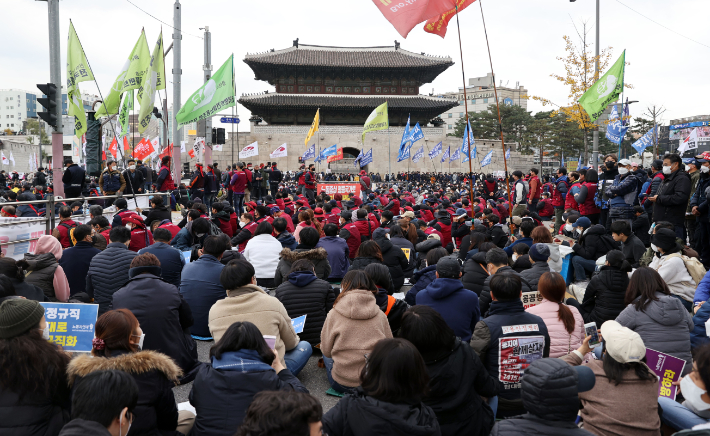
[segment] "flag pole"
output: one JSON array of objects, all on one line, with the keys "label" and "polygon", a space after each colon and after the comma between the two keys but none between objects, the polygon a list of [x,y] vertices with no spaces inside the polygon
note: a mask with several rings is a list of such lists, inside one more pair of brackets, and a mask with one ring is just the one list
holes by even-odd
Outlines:
[{"label": "flag pole", "polygon": [[[387,127],[388,135],[388,168],[389,166],[388,173],[388,180],[389,178],[388,184],[388,188],[392,186],[392,182],[391,161],[391,143],[390,130],[389,119],[388,120],[388,129]],[[388,118],[389,118],[389,114],[388,113]]]},{"label": "flag pole", "polygon": [[[464,102],[466,117],[466,126],[465,131],[469,132],[467,133],[468,137],[464,140],[470,139],[471,133],[467,128],[469,124],[469,115],[467,107],[467,97],[465,76],[462,49],[459,18],[458,15],[458,0],[455,5],[457,25],[461,64],[462,68],[462,74],[464,97]],[[469,140],[468,145],[468,152],[469,174],[469,191],[470,203],[473,208],[473,193],[472,170],[472,166],[470,157],[471,149],[471,144]]]},{"label": "flag pole", "polygon": [[511,212],[509,218],[512,225],[512,200],[508,173],[507,160],[505,156],[505,150],[504,135],[502,125],[496,81],[492,61],[484,16],[482,8],[482,0],[478,0],[481,13],[482,19],[487,46],[487,48],[493,81],[494,90],[496,102],[498,120],[499,124],[498,124],[500,135],[503,154],[505,173],[506,185],[508,197],[508,205]]}]

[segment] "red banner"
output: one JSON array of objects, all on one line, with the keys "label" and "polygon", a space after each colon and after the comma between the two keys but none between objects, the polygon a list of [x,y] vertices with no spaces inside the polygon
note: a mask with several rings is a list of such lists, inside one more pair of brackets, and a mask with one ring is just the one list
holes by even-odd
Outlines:
[{"label": "red banner", "polygon": [[123,148],[125,152],[128,152],[130,149],[130,144],[127,136],[124,136],[123,139]]},{"label": "red banner", "polygon": [[330,163],[330,162],[339,160],[343,159],[343,150],[342,148],[338,148],[337,150],[337,154],[336,155],[328,156],[327,158],[327,162]]},{"label": "red banner", "polygon": [[118,143],[115,137],[114,137],[110,145],[109,150],[111,154],[114,158],[115,160],[117,157],[118,147]]},{"label": "red banner", "polygon": [[424,21],[440,15],[455,7],[455,0],[372,0],[383,15],[405,39],[409,32],[418,24]]},{"label": "red banner", "polygon": [[[434,18],[430,18],[424,26],[425,33],[426,32],[438,35],[444,38],[447,30],[448,23],[456,15],[456,8],[453,8]],[[459,13],[461,11],[471,4],[475,2],[475,0],[457,0]]]},{"label": "red banner", "polygon": [[137,143],[133,152],[133,157],[136,159],[142,160],[148,157],[154,152],[154,148],[150,141],[146,139],[142,139],[138,144]]},{"label": "red banner", "polygon": [[324,192],[332,197],[335,193],[343,194],[355,193],[357,196],[361,196],[361,187],[359,182],[345,183],[329,183],[326,182],[322,183],[317,183],[317,194]]}]

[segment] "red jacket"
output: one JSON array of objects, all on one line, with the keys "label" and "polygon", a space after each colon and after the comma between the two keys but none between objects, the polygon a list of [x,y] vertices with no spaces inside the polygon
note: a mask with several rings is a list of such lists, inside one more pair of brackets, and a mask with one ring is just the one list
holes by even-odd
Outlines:
[{"label": "red jacket", "polygon": [[162,166],[160,170],[160,174],[161,172],[162,174],[163,170],[167,171],[167,174],[158,190],[161,192],[167,192],[171,191],[175,189],[175,187],[171,172],[169,167],[165,166]]},{"label": "red jacket", "polygon": [[246,188],[246,183],[247,179],[244,171],[233,171],[230,175],[230,183],[229,185],[231,190],[235,193],[244,193]]},{"label": "red jacket", "polygon": [[166,229],[170,231],[172,236],[172,238],[174,238],[180,230],[180,227],[170,222],[171,223],[166,223],[158,226],[158,228]]},{"label": "red jacket", "polygon": [[543,203],[544,204],[543,208],[539,210],[538,215],[542,217],[550,217],[554,215],[554,207],[553,207],[551,199],[547,198],[549,199],[541,199],[538,204]]},{"label": "red jacket", "polygon": [[583,186],[587,187],[587,195],[584,202],[580,203],[578,209],[581,215],[585,216],[597,214],[602,211],[596,206],[594,199],[596,193],[597,187],[597,183],[584,182]]},{"label": "red jacket", "polygon": [[356,256],[361,243],[361,236],[357,226],[353,222],[348,222],[341,227],[341,230],[347,230],[351,235],[345,240],[349,248],[349,258],[353,260]]},{"label": "red jacket", "polygon": [[369,219],[359,219],[353,222],[353,223],[357,228],[359,232],[361,237],[366,236],[370,238],[372,237],[372,233],[378,227],[374,227]]},{"label": "red jacket", "polygon": [[542,190],[542,186],[539,178],[535,175],[530,178],[529,183],[530,189],[529,196],[529,200],[539,199],[541,195]]},{"label": "red jacket", "polygon": [[70,219],[66,221],[59,223],[56,228],[59,234],[59,240],[63,249],[70,248],[71,244],[70,230],[78,225],[77,223]]},{"label": "red jacket", "polygon": [[153,244],[154,242],[151,232],[147,231],[145,224],[140,216],[136,214],[128,215],[122,219],[122,223],[124,226],[128,223],[132,223],[133,227],[131,231],[131,237],[129,246],[129,250],[137,252],[141,249]]},{"label": "red jacket", "polygon": [[574,195],[572,195],[571,190],[574,185],[579,185],[581,186],[579,182],[573,182],[569,187],[568,192],[565,199],[564,210],[572,209],[577,211],[579,207],[578,204],[574,198]]}]

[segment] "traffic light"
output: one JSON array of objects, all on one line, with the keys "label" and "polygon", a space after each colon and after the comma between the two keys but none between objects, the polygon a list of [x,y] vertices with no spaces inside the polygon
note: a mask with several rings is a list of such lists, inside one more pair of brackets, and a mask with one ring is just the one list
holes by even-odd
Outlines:
[{"label": "traffic light", "polygon": [[212,132],[211,141],[207,141],[213,144],[218,144],[217,140],[216,142],[217,136],[217,130],[216,128],[212,128]]},{"label": "traffic light", "polygon": [[38,98],[37,102],[47,110],[36,114],[49,125],[56,129],[58,124],[56,112],[58,96],[57,91],[57,86],[53,83],[49,83],[45,84],[38,84],[37,87],[47,98]]},{"label": "traffic light", "polygon": [[215,144],[225,144],[225,129],[223,128],[217,128],[216,131],[216,136],[212,137],[217,139],[215,139]]}]

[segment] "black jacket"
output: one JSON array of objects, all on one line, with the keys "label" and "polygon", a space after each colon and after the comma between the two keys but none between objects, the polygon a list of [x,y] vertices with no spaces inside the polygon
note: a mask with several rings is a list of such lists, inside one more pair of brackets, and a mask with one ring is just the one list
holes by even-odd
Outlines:
[{"label": "black jacket", "polygon": [[152,208],[147,210],[143,210],[142,213],[145,217],[144,222],[147,228],[150,229],[151,223],[155,221],[161,222],[164,220],[171,220],[171,213],[170,209],[166,206],[160,206],[162,207]]},{"label": "black jacket", "polygon": [[358,387],[353,394],[345,396],[322,417],[323,431],[330,436],[441,436],[441,431],[436,416],[431,408],[423,403],[413,404],[395,404],[377,400],[368,396]]},{"label": "black jacket", "polygon": [[463,342],[457,338],[453,348],[440,355],[423,356],[425,361],[430,378],[428,395],[424,398],[424,403],[433,409],[437,417],[443,436],[456,436],[460,435],[487,436],[494,423],[494,416],[488,404],[482,401],[481,397],[492,397],[498,395],[498,386],[496,380],[488,374],[477,354],[471,349],[468,343]]},{"label": "black jacket", "polygon": [[307,315],[303,332],[299,334],[300,339],[315,345],[320,343],[321,331],[327,315],[332,308],[335,298],[334,290],[328,282],[320,279],[310,272],[304,271],[298,271],[289,274],[286,279],[275,291],[275,297],[284,305],[290,318],[293,319],[303,315]]},{"label": "black jacket", "polygon": [[416,266],[416,258],[415,254],[414,245],[407,239],[403,237],[393,237],[389,240],[395,247],[400,249],[404,253],[406,258],[407,258],[408,264],[406,268],[404,268],[404,277],[411,278]]},{"label": "black jacket", "polygon": [[486,252],[478,252],[469,259],[464,262],[462,273],[462,280],[464,287],[476,293],[479,297],[479,302],[484,285],[489,276],[486,267]]},{"label": "black jacket", "polygon": [[18,395],[14,392],[0,388],[0,434],[5,435],[40,436],[56,436],[62,428],[70,419],[71,392],[63,381],[59,386],[51,387],[57,391],[50,397],[41,394],[28,393],[20,400]]},{"label": "black jacket", "polygon": [[508,240],[508,237],[501,225],[495,225],[488,230],[488,235],[490,236],[491,240],[494,244],[500,248],[505,248],[506,244]]},{"label": "black jacket", "polygon": [[106,249],[92,258],[88,273],[86,279],[86,293],[94,298],[94,302],[99,305],[99,316],[109,310],[113,294],[119,289],[128,281],[130,265],[137,253],[129,250],[124,243],[114,242],[108,245]]},{"label": "black jacket", "polygon": [[85,436],[89,435],[102,436],[111,436],[106,427],[95,421],[89,421],[78,418],[71,421],[64,426],[58,436]]},{"label": "black jacket", "polygon": [[423,241],[416,244],[415,248],[418,254],[419,262],[420,266],[419,267],[420,269],[423,264],[423,260],[425,260],[427,253],[431,250],[442,246],[441,240],[434,238],[430,239],[427,239]]},{"label": "black jacket", "polygon": [[83,191],[84,186],[85,182],[85,170],[76,164],[72,164],[65,170],[62,177],[62,181],[64,185],[64,189]]},{"label": "black jacket", "polygon": [[[126,183],[126,189],[124,193],[125,195],[129,195],[141,193],[144,187],[145,182],[145,178],[142,172],[138,168],[132,173],[128,170],[123,171],[123,176]],[[139,189],[141,190],[139,193]]]},{"label": "black jacket", "polygon": [[[481,312],[481,317],[486,317],[489,309],[489,307],[492,301],[490,287],[490,281],[493,275],[491,275],[486,278],[484,282],[483,289],[481,292],[479,300]],[[531,289],[525,278],[524,278],[518,273],[509,266],[505,266],[500,268],[496,272],[496,274],[501,273],[506,273],[518,275],[521,279],[522,285],[522,292],[531,292]]]},{"label": "black jacket", "polygon": [[276,168],[272,168],[272,169],[268,171],[269,175],[268,180],[270,185],[277,185],[282,182],[283,175],[282,177],[282,172]]},{"label": "black jacket", "polygon": [[134,412],[135,417],[131,427],[131,434],[156,436],[179,435],[176,431],[178,420],[178,412],[177,407],[172,389],[175,385],[180,374],[180,369],[168,356],[152,351],[140,351],[135,353],[119,351],[113,351],[111,358],[97,357],[83,354],[73,359],[70,363],[67,371],[70,385],[74,384],[81,378],[92,372],[102,370],[120,370],[132,375],[139,388],[138,404]]},{"label": "black jacket", "polygon": [[[182,270],[186,262],[182,252],[168,244],[163,242],[155,242],[155,243],[138,251],[138,254],[150,253],[156,256],[160,262],[160,267],[161,271],[160,276],[163,280],[177,287],[180,286]],[[224,254],[233,252],[228,249]]]},{"label": "black jacket", "polygon": [[632,228],[634,233],[643,243],[645,247],[650,247],[650,234],[648,233],[650,229],[650,224],[648,214],[645,212],[635,218],[632,223]]},{"label": "black jacket", "polygon": [[41,302],[46,301],[50,301],[45,295],[43,290],[37,286],[26,282],[24,279],[21,281],[17,279],[13,278],[9,278],[13,285],[17,296],[21,296],[27,299]]},{"label": "black jacket", "polygon": [[348,271],[357,270],[364,270],[366,266],[370,264],[375,263],[384,264],[379,260],[372,257],[356,257],[351,263],[350,268],[349,266]]},{"label": "black jacket", "polygon": [[99,249],[93,247],[92,242],[78,241],[74,247],[67,248],[62,255],[59,264],[65,272],[70,288],[70,295],[74,295],[81,292],[86,292],[86,278],[92,258],[101,252]]},{"label": "black jacket", "polygon": [[390,240],[386,238],[384,229],[378,228],[373,234],[374,239],[381,249],[383,258],[383,263],[390,269],[390,273],[394,287],[395,292],[399,291],[404,282],[405,277],[404,272],[408,267],[408,261],[403,251],[399,248],[393,245]]},{"label": "black jacket", "polygon": [[[331,273],[331,267],[328,258],[328,254],[325,249],[320,247],[311,249],[305,248],[297,248],[293,251],[285,247],[280,253],[280,259],[274,277],[274,285],[277,286],[286,281],[291,269],[293,262],[302,259],[306,259],[310,261],[314,264],[316,276],[320,279],[327,280]],[[302,247],[300,244],[296,247]]]},{"label": "black jacket", "polygon": [[603,266],[598,274],[594,274],[586,289],[580,311],[585,323],[592,322],[596,322],[598,329],[606,320],[614,320],[626,307],[625,298],[626,292],[629,282],[628,274],[615,267],[609,266]]},{"label": "black jacket", "polygon": [[143,350],[152,350],[165,354],[174,360],[186,375],[199,364],[195,342],[190,335],[189,329],[194,323],[190,307],[184,300],[176,287],[160,279],[160,267],[139,267],[129,270],[130,280],[120,289],[113,294],[113,309],[127,308],[136,316],[145,335]]},{"label": "black jacket", "polygon": [[537,291],[540,278],[545,272],[551,272],[550,268],[547,262],[538,261],[532,264],[531,268],[525,270],[519,273],[523,277],[532,291]]},{"label": "black jacket", "polygon": [[[386,289],[378,287],[378,294],[376,294],[376,303],[384,313],[386,313],[392,334],[396,336],[401,324],[401,319],[404,313],[409,309],[409,305],[403,300],[397,299],[388,294]],[[393,305],[388,314],[387,312],[387,308],[391,299],[395,300],[394,301]]]},{"label": "black jacket", "polygon": [[657,198],[653,208],[653,219],[655,222],[662,221],[668,221],[672,223],[676,226],[683,226],[685,221],[685,213],[690,196],[691,188],[690,176],[682,169],[665,176],[664,180],[659,187],[657,194]]},{"label": "black jacket", "polygon": [[592,225],[592,226],[583,233],[578,242],[573,245],[574,254],[582,256],[586,260],[596,260],[610,251],[616,249],[620,249],[619,244],[607,233],[605,228],[602,224]]},{"label": "black jacket", "polygon": [[34,176],[33,185],[34,186],[45,186],[47,182],[45,173],[40,172],[36,172]]}]

